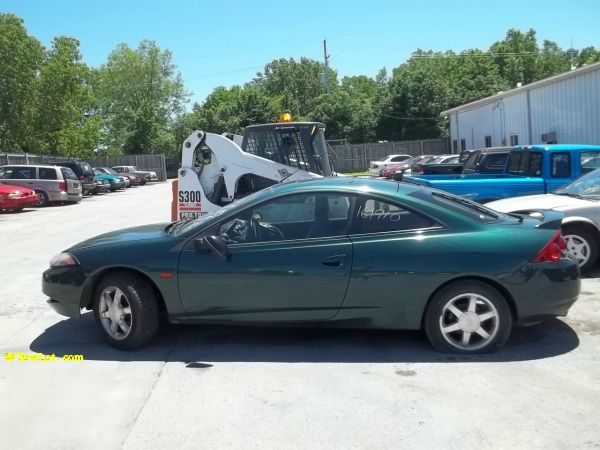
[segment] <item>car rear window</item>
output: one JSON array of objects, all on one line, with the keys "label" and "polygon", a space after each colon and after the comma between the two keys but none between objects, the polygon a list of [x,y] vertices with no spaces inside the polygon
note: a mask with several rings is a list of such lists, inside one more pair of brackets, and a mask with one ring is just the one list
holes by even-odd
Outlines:
[{"label": "car rear window", "polygon": [[94,173],[91,166],[87,163],[83,162],[78,163],[78,165],[83,172],[89,174],[94,174]]},{"label": "car rear window", "polygon": [[[431,196],[430,198],[433,202],[443,206],[448,209],[464,214],[481,222],[488,223],[495,222],[502,219],[502,214],[490,209],[476,202],[467,199],[463,197],[457,196],[441,191],[431,191]],[[424,190],[413,193],[413,195],[423,198],[423,197],[427,196],[427,192]]]},{"label": "car rear window", "polygon": [[63,167],[62,169],[61,167],[61,172],[63,175],[64,179],[78,180],[77,176],[76,175],[71,168]]}]

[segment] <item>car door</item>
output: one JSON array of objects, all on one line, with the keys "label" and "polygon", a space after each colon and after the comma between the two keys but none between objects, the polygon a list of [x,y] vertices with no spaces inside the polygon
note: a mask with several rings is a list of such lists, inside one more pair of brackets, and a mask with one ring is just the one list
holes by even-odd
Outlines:
[{"label": "car door", "polygon": [[550,155],[550,174],[546,181],[548,192],[552,192],[557,189],[568,183],[572,180],[572,174],[573,174],[571,153],[567,152],[552,152]]},{"label": "car door", "polygon": [[365,195],[360,197],[357,201],[349,236],[353,244],[353,265],[352,274],[347,294],[337,319],[341,320],[347,317],[355,317],[362,309],[371,317],[379,316],[381,320],[387,321],[394,326],[412,328],[417,327],[423,302],[428,298],[423,291],[430,292],[432,286],[439,282],[436,272],[436,263],[445,252],[441,250],[447,245],[446,229],[434,219],[400,204]]},{"label": "car door", "polygon": [[64,180],[66,185],[67,193],[71,195],[78,195],[82,194],[82,185],[75,174],[70,168],[62,167],[59,169]]},{"label": "car door", "polygon": [[349,281],[352,264],[352,245],[347,235],[353,197],[332,193],[286,195],[247,209],[223,221],[203,234],[216,234],[227,242],[230,255],[230,261],[221,261],[208,251],[195,249],[192,240],[181,253],[178,274],[179,291],[184,310],[190,317],[218,320],[253,321],[312,321],[327,320],[335,315],[343,301]]}]

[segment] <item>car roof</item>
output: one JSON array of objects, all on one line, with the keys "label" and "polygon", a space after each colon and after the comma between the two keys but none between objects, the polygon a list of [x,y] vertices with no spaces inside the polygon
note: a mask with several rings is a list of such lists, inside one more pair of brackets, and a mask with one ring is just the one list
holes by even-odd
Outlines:
[{"label": "car roof", "polygon": [[354,176],[356,177],[338,177],[322,178],[314,180],[302,180],[276,185],[268,188],[272,193],[277,195],[281,194],[301,193],[309,191],[322,190],[349,192],[359,194],[363,193],[376,194],[387,196],[394,195],[408,195],[416,191],[425,189],[415,184],[403,183],[389,180],[377,179],[366,177]]},{"label": "car roof", "polygon": [[33,167],[42,168],[46,168],[50,169],[51,168],[55,169],[61,166],[54,165],[50,165],[30,164],[8,164],[0,166],[1,167],[11,167],[28,168]]},{"label": "car roof", "polygon": [[521,146],[517,146],[512,149],[515,150],[527,150],[550,151],[566,151],[585,150],[589,150],[600,151],[600,145],[576,144],[555,144],[549,145],[537,144],[535,145]]}]

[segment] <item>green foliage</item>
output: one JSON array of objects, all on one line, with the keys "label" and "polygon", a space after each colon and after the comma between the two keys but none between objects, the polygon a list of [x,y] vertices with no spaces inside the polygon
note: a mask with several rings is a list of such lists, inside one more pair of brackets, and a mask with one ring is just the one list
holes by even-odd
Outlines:
[{"label": "green foliage", "polygon": [[32,139],[35,93],[35,81],[37,73],[43,59],[44,51],[42,46],[38,40],[28,35],[21,19],[12,14],[0,14],[0,150],[9,151],[29,150],[33,144]]},{"label": "green foliage", "polygon": [[91,72],[82,61],[79,51],[79,42],[73,38],[58,37],[53,40],[52,48],[47,51],[46,57],[40,69],[36,82],[37,98],[36,113],[34,121],[37,140],[37,149],[43,153],[73,156],[89,156],[99,143],[101,134],[101,120],[93,114],[96,103],[90,84]]},{"label": "green foliage", "polygon": [[176,144],[169,130],[171,122],[183,112],[188,93],[184,89],[182,80],[173,63],[171,52],[161,50],[153,41],[142,41],[135,50],[122,43],[109,55],[107,63],[99,69],[96,86],[100,112],[107,130],[107,140],[104,144],[109,148],[120,148],[126,153],[163,153],[176,151]]}]

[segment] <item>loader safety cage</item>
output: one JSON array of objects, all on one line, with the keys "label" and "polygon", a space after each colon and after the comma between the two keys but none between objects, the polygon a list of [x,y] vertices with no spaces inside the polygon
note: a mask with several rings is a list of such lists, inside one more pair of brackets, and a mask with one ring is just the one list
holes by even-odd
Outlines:
[{"label": "loader safety cage", "polygon": [[246,127],[242,143],[242,151],[279,163],[325,176],[331,176],[331,169],[327,155],[327,151],[323,135],[325,125],[316,122],[298,123],[287,123],[253,125]]}]

